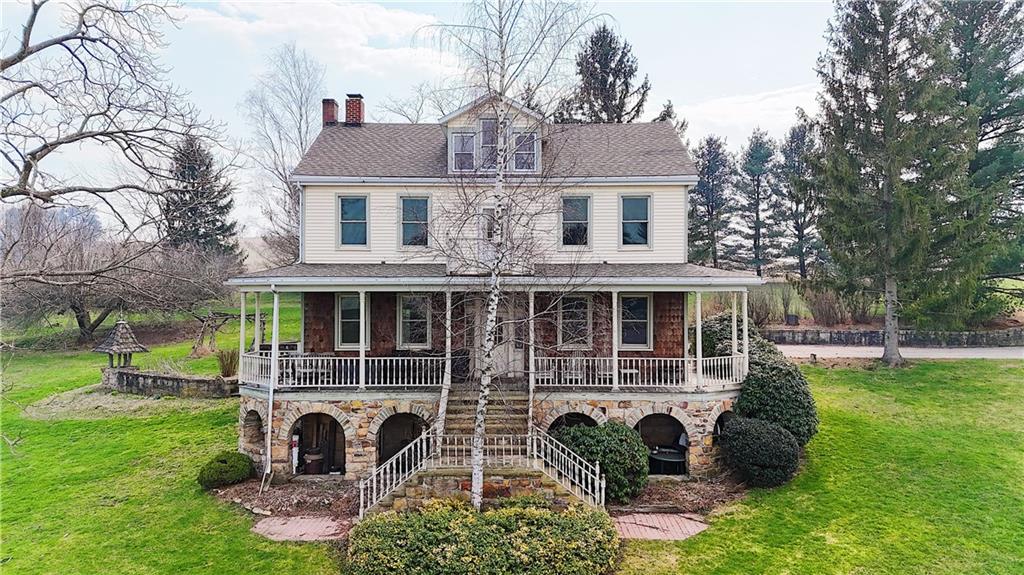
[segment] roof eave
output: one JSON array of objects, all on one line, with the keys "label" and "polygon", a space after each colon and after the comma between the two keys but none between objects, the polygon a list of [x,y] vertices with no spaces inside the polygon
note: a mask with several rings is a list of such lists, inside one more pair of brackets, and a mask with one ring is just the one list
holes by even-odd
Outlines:
[{"label": "roof eave", "polygon": [[[298,185],[349,185],[354,184],[387,185],[451,185],[456,177],[378,177],[292,174],[290,181]],[[537,178],[522,178],[527,182],[533,180],[539,183],[549,182],[553,185],[582,185],[631,184],[629,183],[652,185],[696,185],[699,179],[696,174],[679,175],[627,176],[562,178],[551,179]],[[490,185],[490,181],[482,178],[479,185]],[[459,180],[458,183],[465,185],[467,180]]]}]

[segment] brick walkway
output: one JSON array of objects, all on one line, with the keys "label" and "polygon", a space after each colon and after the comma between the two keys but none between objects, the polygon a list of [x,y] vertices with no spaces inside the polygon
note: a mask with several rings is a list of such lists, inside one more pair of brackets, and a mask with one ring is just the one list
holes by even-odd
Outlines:
[{"label": "brick walkway", "polygon": [[640,513],[620,516],[613,518],[617,531],[622,539],[684,540],[705,530],[707,525],[684,514],[664,513]]},{"label": "brick walkway", "polygon": [[344,536],[350,526],[347,522],[338,521],[329,517],[301,516],[293,517],[268,517],[261,520],[253,527],[253,531],[275,541],[316,541],[338,539]]}]

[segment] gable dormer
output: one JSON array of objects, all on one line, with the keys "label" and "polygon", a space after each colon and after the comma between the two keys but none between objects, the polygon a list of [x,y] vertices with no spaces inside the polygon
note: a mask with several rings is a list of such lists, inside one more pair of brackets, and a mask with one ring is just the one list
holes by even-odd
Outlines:
[{"label": "gable dormer", "polygon": [[545,122],[542,115],[511,99],[504,99],[505,130],[499,130],[499,119],[503,114],[501,100],[496,97],[482,97],[439,119],[447,138],[448,173],[452,175],[485,175],[496,170],[499,137],[504,136],[508,150],[507,172],[511,174],[527,175],[538,174],[541,170],[542,141]]}]

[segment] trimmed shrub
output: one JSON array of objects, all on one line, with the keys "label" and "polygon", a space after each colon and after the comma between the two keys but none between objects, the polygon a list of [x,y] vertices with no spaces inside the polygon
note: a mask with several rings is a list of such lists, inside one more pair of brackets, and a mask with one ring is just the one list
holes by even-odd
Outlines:
[{"label": "trimmed shrub", "polygon": [[798,467],[800,448],[794,436],[781,426],[759,419],[737,417],[727,423],[721,437],[721,445],[726,465],[739,474],[748,485],[759,487],[774,487],[787,482],[793,475]]},{"label": "trimmed shrub", "polygon": [[251,459],[246,455],[232,451],[225,451],[218,454],[201,468],[196,481],[205,489],[215,488],[237,483],[249,478],[253,475],[254,467]]},{"label": "trimmed shrub", "polygon": [[[773,343],[753,331],[749,334],[750,348],[750,369],[734,408],[737,414],[744,417],[761,419],[780,425],[791,433],[802,447],[817,433],[818,420],[815,404],[806,379],[798,367],[787,359]],[[731,314],[719,314],[704,321],[703,350],[705,356],[727,355],[731,354]]]},{"label": "trimmed shrub", "polygon": [[649,452],[638,432],[619,422],[609,422],[602,426],[591,427],[580,425],[560,429],[555,434],[556,438],[577,454],[591,463],[598,462],[606,480],[606,500],[624,503],[637,496],[647,483],[649,470],[648,456]]},{"label": "trimmed shrub", "polygon": [[610,517],[603,511],[576,504],[561,512],[529,507],[505,507],[477,513],[467,503],[447,502],[427,504],[418,511],[402,513],[391,511],[372,516],[358,523],[350,532],[346,559],[348,571],[368,575],[400,573],[414,575],[469,573],[484,575],[548,574],[588,575],[608,572],[613,565],[618,549],[618,538]]},{"label": "trimmed shrub", "polygon": [[494,508],[525,508],[547,509],[551,508],[551,503],[543,497],[538,495],[520,495],[501,498],[494,503]]}]

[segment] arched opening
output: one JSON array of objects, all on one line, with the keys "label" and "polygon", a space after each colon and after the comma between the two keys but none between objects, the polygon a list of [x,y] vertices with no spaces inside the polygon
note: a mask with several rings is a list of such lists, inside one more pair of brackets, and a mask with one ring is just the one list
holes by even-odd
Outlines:
[{"label": "arched opening", "polygon": [[255,463],[260,464],[265,441],[262,419],[258,412],[254,410],[248,410],[243,418],[240,433],[240,451],[252,458]]},{"label": "arched opening", "polygon": [[735,412],[727,411],[720,414],[716,420],[713,428],[712,441],[712,446],[719,446],[721,435],[727,423],[736,417]]},{"label": "arched opening", "polygon": [[643,441],[650,451],[649,460],[651,474],[676,475],[684,475],[688,473],[688,452],[689,438],[682,424],[674,417],[664,414],[652,414],[641,419],[634,427],[640,434]]},{"label": "arched opening", "polygon": [[422,434],[427,425],[424,419],[418,415],[410,413],[397,413],[387,418],[381,425],[377,433],[377,461],[378,465],[385,462]]},{"label": "arched opening", "polygon": [[554,433],[561,429],[578,425],[584,425],[590,427],[594,427],[598,425],[597,421],[584,413],[571,412],[559,416],[548,426],[548,433]]},{"label": "arched opening", "polygon": [[290,435],[290,453],[293,469],[296,474],[311,475],[325,474],[340,475],[345,474],[345,439],[343,429],[339,422],[329,415],[322,413],[309,413],[299,418],[293,426]]}]

